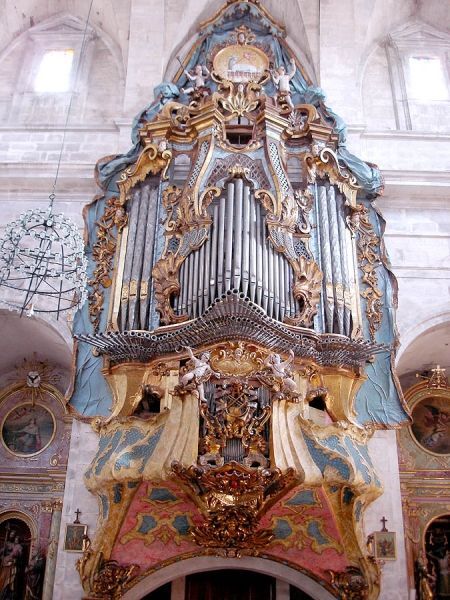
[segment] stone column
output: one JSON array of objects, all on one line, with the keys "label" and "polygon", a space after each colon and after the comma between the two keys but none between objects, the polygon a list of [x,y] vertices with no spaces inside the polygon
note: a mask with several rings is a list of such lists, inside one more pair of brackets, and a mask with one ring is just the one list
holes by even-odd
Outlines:
[{"label": "stone column", "polygon": [[62,512],[62,499],[57,499],[52,502],[52,515],[47,553],[42,599],[43,600],[52,600],[53,596],[53,590],[55,575],[56,562],[57,558],[58,542],[59,538]]}]

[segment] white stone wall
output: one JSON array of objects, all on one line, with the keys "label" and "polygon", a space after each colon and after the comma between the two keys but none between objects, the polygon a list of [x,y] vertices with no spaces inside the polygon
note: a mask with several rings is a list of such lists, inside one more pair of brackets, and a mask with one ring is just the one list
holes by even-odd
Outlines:
[{"label": "white stone wall", "polygon": [[79,575],[75,568],[76,561],[82,556],[80,553],[68,552],[64,550],[64,544],[66,525],[74,522],[76,509],[81,510],[80,522],[88,526],[88,536],[93,540],[98,513],[98,506],[96,498],[84,487],[83,477],[97,449],[98,437],[87,424],[73,421],[70,454],[68,463],[58,550],[58,555],[53,596],[53,600],[75,600],[81,598],[83,594]]}]

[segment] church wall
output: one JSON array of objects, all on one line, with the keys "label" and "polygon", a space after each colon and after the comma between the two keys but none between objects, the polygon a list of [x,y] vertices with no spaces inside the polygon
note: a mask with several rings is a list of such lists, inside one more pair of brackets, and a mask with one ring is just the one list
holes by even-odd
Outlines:
[{"label": "church wall", "polygon": [[369,443],[370,452],[384,488],[386,492],[370,506],[365,515],[365,530],[368,535],[381,529],[380,519],[387,518],[386,528],[390,531],[395,531],[397,539],[397,561],[388,561],[383,565],[381,577],[382,583],[382,591],[379,599],[386,600],[403,600],[408,598],[408,584],[407,580],[403,522],[401,511],[401,499],[395,431],[377,431]]},{"label": "church wall", "polygon": [[87,534],[92,536],[95,530],[98,513],[98,508],[96,500],[93,495],[89,493],[84,485],[83,476],[89,465],[96,450],[98,442],[97,436],[88,424],[73,420],[70,455],[68,465],[58,549],[58,560],[56,570],[53,600],[74,600],[83,596],[79,575],[75,567],[76,561],[81,557],[81,553],[71,553],[63,551],[66,526],[75,520],[75,510],[81,509],[80,521],[88,526]]}]

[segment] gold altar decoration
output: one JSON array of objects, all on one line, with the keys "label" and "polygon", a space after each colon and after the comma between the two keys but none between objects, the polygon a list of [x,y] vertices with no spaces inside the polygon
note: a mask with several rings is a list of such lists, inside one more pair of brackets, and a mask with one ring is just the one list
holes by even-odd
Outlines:
[{"label": "gold altar decoration", "polygon": [[351,210],[351,215],[348,220],[349,225],[352,230],[357,236],[357,254],[359,267],[363,275],[361,280],[367,287],[361,292],[361,296],[366,300],[366,314],[369,324],[369,330],[371,338],[374,339],[376,331],[381,327],[383,302],[382,303],[383,294],[378,285],[377,269],[381,263],[380,250],[380,239],[375,233],[369,218],[367,206],[359,204]]},{"label": "gold altar decoration", "polygon": [[226,549],[226,555],[239,555],[239,551],[245,549],[252,551],[267,544],[273,537],[272,531],[258,529],[258,523],[263,515],[277,499],[296,484],[295,470],[290,469],[283,473],[278,469],[269,469],[265,468],[251,469],[238,463],[232,462],[215,469],[208,466],[192,466],[185,468],[175,461],[173,468],[175,476],[182,482],[187,485],[193,499],[199,505],[206,517],[206,523],[191,530],[191,536],[200,546]]},{"label": "gold altar decoration", "polygon": [[[425,377],[406,391],[405,398],[413,420],[409,427],[397,432],[399,452],[400,482],[401,486],[409,586],[415,588],[415,571],[422,568],[422,587],[426,587],[428,579],[426,564],[421,563],[427,552],[425,535],[429,526],[435,519],[450,514],[450,492],[448,486],[448,472],[450,468],[450,455],[437,453],[434,446],[448,436],[449,411],[444,408],[450,405],[450,390],[445,372],[438,365]],[[424,411],[417,411],[417,407],[424,407]],[[418,437],[418,431],[422,432],[422,437]],[[414,423],[419,418],[419,423]]]}]

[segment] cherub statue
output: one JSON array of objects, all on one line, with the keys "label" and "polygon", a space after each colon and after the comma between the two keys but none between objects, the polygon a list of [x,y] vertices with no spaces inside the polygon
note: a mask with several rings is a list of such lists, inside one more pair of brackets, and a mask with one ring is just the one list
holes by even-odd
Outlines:
[{"label": "cherub statue", "polygon": [[271,70],[271,74],[272,80],[274,84],[278,91],[279,100],[287,104],[293,111],[294,107],[291,97],[290,86],[290,81],[294,76],[296,72],[296,66],[294,58],[291,58],[290,63],[290,68],[287,74],[284,66],[280,66],[275,70]]},{"label": "cherub statue", "polygon": [[264,363],[265,366],[271,369],[273,377],[281,383],[280,392],[292,398],[296,398],[299,396],[296,383],[292,377],[292,372],[290,366],[292,363],[294,358],[294,354],[292,350],[289,351],[289,359],[283,362],[280,355],[276,353],[270,354],[266,359]]},{"label": "cherub statue", "polygon": [[194,67],[194,76],[186,70],[184,70],[184,73],[192,83],[194,84],[186,88],[181,88],[182,93],[189,95],[195,92],[198,92],[207,94],[206,81],[210,76],[210,72],[207,67],[199,64]]},{"label": "cherub statue", "polygon": [[195,357],[190,347],[184,346],[188,353],[193,367],[180,378],[180,383],[182,387],[187,386],[190,382],[194,383],[198,392],[200,402],[206,402],[203,385],[213,375],[218,378],[220,378],[220,374],[214,371],[209,363],[210,359],[210,352],[203,352],[200,356],[200,358]]}]

